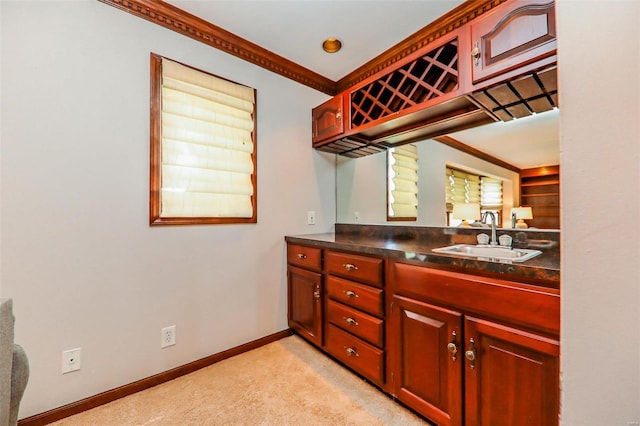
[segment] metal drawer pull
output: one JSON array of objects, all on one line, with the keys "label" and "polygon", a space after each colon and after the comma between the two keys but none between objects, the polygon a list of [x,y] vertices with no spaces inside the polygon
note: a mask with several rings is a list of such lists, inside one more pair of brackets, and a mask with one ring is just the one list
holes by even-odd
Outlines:
[{"label": "metal drawer pull", "polygon": [[472,369],[476,367],[475,366],[476,352],[474,344],[474,339],[470,337],[470,344],[469,349],[465,352],[465,356],[470,362],[470,366]]},{"label": "metal drawer pull", "polygon": [[358,357],[359,355],[355,349],[348,347],[350,348],[345,347],[346,351],[348,356],[354,356]]},{"label": "metal drawer pull", "polygon": [[345,292],[344,290],[345,295],[350,298],[355,298],[359,297],[356,293],[350,290],[346,290]]},{"label": "metal drawer pull", "polygon": [[348,317],[344,317],[345,322],[349,325],[353,325],[357,326],[360,324],[357,321],[352,318]]},{"label": "metal drawer pull", "polygon": [[296,255],[298,256],[297,257],[300,259],[305,259],[307,258],[306,254],[300,253]]},{"label": "metal drawer pull", "polygon": [[347,263],[348,264],[343,264],[343,266],[347,271],[351,271],[358,270],[358,268],[357,266],[353,264]]},{"label": "metal drawer pull", "polygon": [[453,331],[452,334],[452,339],[450,343],[448,343],[447,348],[449,352],[450,352],[452,356],[452,360],[455,361],[457,358],[457,354],[458,350],[457,345],[457,341],[456,339],[457,335],[455,331]]}]

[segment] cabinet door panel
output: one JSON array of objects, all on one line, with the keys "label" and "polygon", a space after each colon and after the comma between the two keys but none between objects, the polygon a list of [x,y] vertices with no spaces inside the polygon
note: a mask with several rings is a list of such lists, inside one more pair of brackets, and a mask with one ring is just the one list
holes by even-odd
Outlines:
[{"label": "cabinet door panel", "polygon": [[288,312],[289,326],[296,331],[303,337],[309,340],[319,346],[322,346],[322,275],[318,273],[313,272],[291,266],[288,267],[288,290],[289,294],[288,307]]},{"label": "cabinet door panel", "polygon": [[503,4],[486,16],[478,19],[470,24],[472,47],[479,49],[477,58],[472,65],[472,79],[474,83],[531,63],[554,54],[556,47],[556,36],[554,3],[541,0],[518,0]]},{"label": "cabinet door panel", "polygon": [[338,95],[312,110],[312,142],[316,143],[341,134],[344,130],[342,107],[343,98],[342,95]]},{"label": "cabinet door panel", "polygon": [[[460,313],[402,297],[394,296],[388,335],[390,355],[390,364],[393,380],[393,393],[402,401],[420,413],[441,425],[462,425],[462,376],[463,354],[461,350],[462,337],[461,333],[462,317]],[[448,349],[448,344],[454,341],[458,352],[454,355]]]},{"label": "cabinet door panel", "polygon": [[559,377],[559,345],[558,341],[476,318],[466,317],[465,322],[465,350],[469,350],[470,339],[474,339],[475,358],[474,365],[467,359],[465,365],[465,401],[466,419],[468,424],[493,426],[510,425],[558,425]]}]

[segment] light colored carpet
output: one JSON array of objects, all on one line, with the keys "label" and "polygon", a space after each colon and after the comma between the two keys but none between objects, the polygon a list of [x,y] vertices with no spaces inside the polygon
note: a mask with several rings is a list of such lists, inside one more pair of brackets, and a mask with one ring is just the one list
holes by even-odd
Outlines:
[{"label": "light colored carpet", "polygon": [[291,336],[257,349],[220,362],[174,380],[65,419],[52,424],[61,426],[140,425],[318,425],[424,425],[428,424],[355,375],[316,350],[298,336]]}]

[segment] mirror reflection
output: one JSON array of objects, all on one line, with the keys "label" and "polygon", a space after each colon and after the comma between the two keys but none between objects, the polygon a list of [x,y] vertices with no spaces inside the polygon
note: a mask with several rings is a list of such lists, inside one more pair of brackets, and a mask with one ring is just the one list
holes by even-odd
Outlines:
[{"label": "mirror reflection", "polygon": [[[401,221],[389,215],[389,201],[393,197],[388,191],[390,152],[384,152],[355,159],[337,156],[336,194],[338,223],[383,224],[422,226],[457,226],[464,220],[454,216],[453,205],[461,199],[454,200],[449,193],[452,180],[457,186],[482,184],[482,180],[501,183],[502,198],[500,206],[491,205],[494,201],[483,204],[483,200],[469,193],[464,202],[479,202],[482,212],[493,211],[499,218],[499,226],[505,228],[517,228],[559,229],[559,112],[558,109],[507,122],[499,122],[416,143],[418,170],[417,216]],[[478,225],[474,218],[466,218],[471,226]]]}]

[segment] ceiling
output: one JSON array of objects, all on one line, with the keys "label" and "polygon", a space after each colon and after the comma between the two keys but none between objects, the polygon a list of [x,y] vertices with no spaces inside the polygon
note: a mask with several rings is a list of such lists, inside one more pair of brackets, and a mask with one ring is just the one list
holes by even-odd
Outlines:
[{"label": "ceiling", "polygon": [[[167,2],[332,80],[336,81],[427,25],[464,1],[458,0],[168,0]],[[558,112],[554,111],[506,123],[501,122],[449,135],[457,140],[487,153],[519,168],[526,168],[559,164],[558,133]],[[330,54],[322,50],[322,42],[330,36],[342,40],[343,48],[338,53]]]}]

